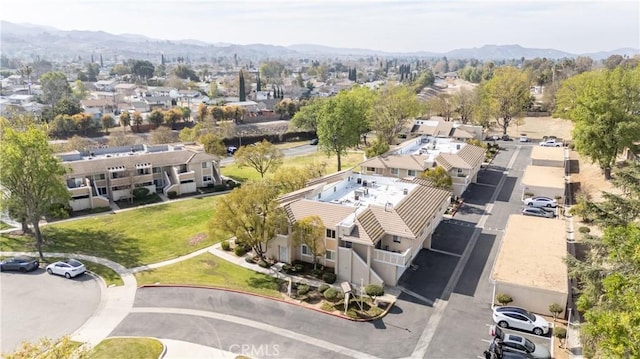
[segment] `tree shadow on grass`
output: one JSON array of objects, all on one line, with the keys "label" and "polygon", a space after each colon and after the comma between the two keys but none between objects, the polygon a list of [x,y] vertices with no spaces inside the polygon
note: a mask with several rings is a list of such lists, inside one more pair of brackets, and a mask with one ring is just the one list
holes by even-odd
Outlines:
[{"label": "tree shadow on grass", "polygon": [[47,227],[43,232],[45,240],[44,251],[86,254],[109,259],[122,265],[129,268],[141,265],[141,260],[142,254],[137,239],[127,236],[120,232],[85,229],[71,229],[65,228]]},{"label": "tree shadow on grass", "polygon": [[262,276],[253,276],[248,278],[246,282],[248,286],[255,288],[262,289],[267,289],[272,290],[279,291],[282,281],[279,279],[264,275]]}]

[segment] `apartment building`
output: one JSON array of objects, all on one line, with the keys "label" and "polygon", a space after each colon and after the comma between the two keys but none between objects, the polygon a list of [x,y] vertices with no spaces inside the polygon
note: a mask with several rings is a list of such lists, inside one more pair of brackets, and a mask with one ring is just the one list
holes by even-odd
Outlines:
[{"label": "apartment building", "polygon": [[326,228],[324,240],[325,255],[318,262],[328,268],[333,268],[339,280],[355,283],[395,285],[421,249],[431,247],[431,235],[439,223],[451,200],[451,192],[429,186],[429,182],[418,178],[405,179],[357,174],[350,169],[310,181],[306,188],[281,196],[279,200],[288,217],[290,225],[288,233],[278,234],[269,244],[267,255],[280,261],[290,263],[294,260],[313,262],[311,251],[304,245],[295,245],[291,238],[291,228],[295,222],[311,215],[318,215]]},{"label": "apartment building", "polygon": [[362,173],[366,174],[400,178],[417,176],[426,170],[438,166],[443,167],[451,177],[453,186],[452,190],[453,196],[461,196],[470,184],[477,182],[477,174],[480,169],[485,157],[485,149],[480,147],[457,141],[451,138],[443,138],[424,135],[405,142],[396,149],[386,154],[368,159],[359,164]]},{"label": "apartment building", "polygon": [[166,144],[162,145],[138,145],[122,147],[94,149],[86,152],[74,151],[57,155],[70,172],[64,177],[71,196],[70,205],[74,211],[109,206],[110,201],[132,198],[132,189],[143,187],[148,189],[152,193],[165,193],[174,192],[178,195],[196,192],[197,188],[222,183],[218,157],[205,153],[201,146],[178,144]]}]

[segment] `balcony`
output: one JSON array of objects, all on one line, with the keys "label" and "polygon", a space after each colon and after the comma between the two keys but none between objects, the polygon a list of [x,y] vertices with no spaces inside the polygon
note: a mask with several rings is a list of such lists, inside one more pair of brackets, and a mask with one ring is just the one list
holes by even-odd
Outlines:
[{"label": "balcony", "polygon": [[195,172],[193,171],[189,171],[187,172],[182,172],[177,174],[178,182],[180,182],[180,183],[184,181],[189,180],[195,181]]},{"label": "balcony", "polygon": [[403,267],[407,266],[411,259],[411,248],[407,248],[404,252],[399,253],[385,250],[378,249],[374,249],[373,260],[398,266]]},{"label": "balcony", "polygon": [[72,188],[68,188],[69,194],[70,192],[71,197],[75,197],[86,196],[90,195],[90,193],[91,187],[89,187],[85,185],[80,185],[82,186]]},{"label": "balcony", "polygon": [[137,175],[133,177],[134,182],[137,183],[144,183],[153,182],[153,174],[145,174],[141,175]]}]

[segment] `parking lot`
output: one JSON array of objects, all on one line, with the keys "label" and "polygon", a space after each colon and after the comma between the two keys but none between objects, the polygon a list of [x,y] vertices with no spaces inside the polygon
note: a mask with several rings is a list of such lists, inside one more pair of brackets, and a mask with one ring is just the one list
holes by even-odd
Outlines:
[{"label": "parking lot", "polygon": [[0,311],[1,320],[0,325],[1,340],[0,344],[2,353],[14,351],[22,341],[35,341],[43,337],[56,338],[67,334],[71,334],[83,324],[94,312],[99,304],[101,291],[97,280],[89,274],[84,274],[72,279],[48,274],[41,268],[28,273],[12,272],[1,272],[0,277],[0,300],[2,304]]}]

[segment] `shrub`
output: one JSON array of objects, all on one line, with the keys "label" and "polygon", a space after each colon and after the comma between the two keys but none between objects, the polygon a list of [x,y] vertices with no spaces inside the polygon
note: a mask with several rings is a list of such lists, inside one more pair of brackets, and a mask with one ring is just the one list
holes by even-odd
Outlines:
[{"label": "shrub", "polygon": [[264,260],[260,260],[258,263],[258,265],[262,268],[269,268],[269,264],[265,261]]},{"label": "shrub", "polygon": [[562,313],[564,310],[564,308],[560,305],[556,303],[554,303],[549,306],[549,311],[553,314],[554,320],[554,321],[557,319],[558,315]]},{"label": "shrub", "polygon": [[242,245],[236,245],[233,250],[235,255],[238,256],[242,256],[246,254],[247,252],[246,248]]},{"label": "shrub", "polygon": [[529,198],[534,196],[534,193],[530,192],[527,192],[523,195],[525,195],[525,197]]},{"label": "shrub", "polygon": [[370,284],[366,286],[365,287],[365,293],[370,297],[378,297],[384,295],[384,289],[382,286],[374,284]]},{"label": "shrub", "polygon": [[566,338],[567,332],[565,328],[561,327],[556,327],[553,329],[554,335],[555,337],[559,339],[561,345],[562,344]]},{"label": "shrub", "polygon": [[590,228],[585,226],[582,226],[578,228],[579,233],[586,234],[590,233]]},{"label": "shrub", "polygon": [[216,186],[215,184],[213,188],[215,193],[216,192],[224,191],[228,190],[228,186],[225,184],[217,184]]},{"label": "shrub", "polygon": [[225,251],[229,251],[231,250],[229,241],[227,240],[225,240],[221,242],[221,248]]},{"label": "shrub", "polygon": [[335,301],[338,296],[338,291],[335,289],[331,287],[330,287],[323,292],[323,297],[328,300],[331,301]]},{"label": "shrub", "polygon": [[143,187],[139,187],[141,188],[137,188],[133,189],[132,193],[135,199],[142,199],[148,196],[150,191],[147,188]]},{"label": "shrub", "polygon": [[245,256],[245,261],[248,263],[255,264],[255,259],[251,256],[247,256],[246,258]]},{"label": "shrub", "polygon": [[173,191],[169,191],[168,193],[167,191],[167,197],[170,199],[174,199],[178,197],[177,192]]},{"label": "shrub", "polygon": [[502,305],[506,305],[512,302],[513,302],[513,298],[507,294],[501,293],[496,296],[497,301]]},{"label": "shrub", "polygon": [[322,275],[322,278],[326,283],[331,284],[335,283],[336,279],[337,281],[336,273],[326,272]]},{"label": "shrub", "polygon": [[71,209],[68,205],[63,204],[59,203],[55,203],[57,204],[52,204],[49,208],[49,215],[54,218],[57,219],[65,219],[70,217]]},{"label": "shrub", "polygon": [[299,284],[296,289],[297,296],[298,295],[305,295],[310,291],[310,287],[306,284]]},{"label": "shrub", "polygon": [[303,272],[304,270],[304,265],[300,264],[295,264],[294,267],[294,272]]},{"label": "shrub", "polygon": [[322,278],[324,272],[322,270],[318,269],[312,269],[312,275],[317,278]]},{"label": "shrub", "polygon": [[318,287],[318,291],[319,293],[323,293],[332,286],[328,285],[329,284],[323,284]]},{"label": "shrub", "polygon": [[289,273],[291,272],[293,268],[292,266],[288,264],[284,264],[282,267],[282,269],[285,273]]}]

